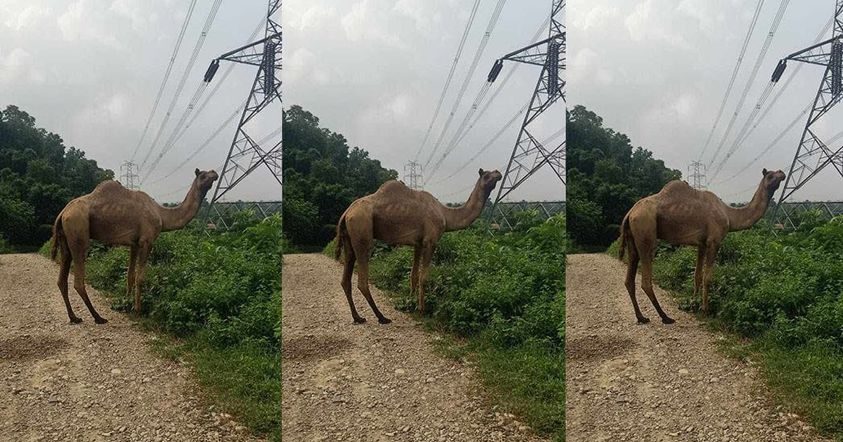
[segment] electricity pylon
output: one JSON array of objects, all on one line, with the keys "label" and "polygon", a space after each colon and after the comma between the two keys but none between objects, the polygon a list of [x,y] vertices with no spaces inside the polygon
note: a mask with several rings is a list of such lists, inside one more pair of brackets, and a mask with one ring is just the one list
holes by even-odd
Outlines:
[{"label": "electricity pylon", "polygon": [[691,181],[691,186],[695,189],[705,189],[705,166],[702,162],[698,161],[692,161],[688,168],[688,175]]},{"label": "electricity pylon", "polygon": [[411,161],[404,165],[404,169],[405,173],[404,178],[405,184],[410,188],[414,190],[421,190],[423,181],[422,178],[422,166],[419,162]]},{"label": "electricity pylon", "polygon": [[124,187],[128,189],[134,190],[138,189],[139,178],[138,169],[138,165],[131,161],[124,161],[120,166],[120,179]]},{"label": "electricity pylon", "polygon": [[812,129],[824,115],[841,100],[843,89],[843,0],[836,0],[832,38],[791,54],[780,61],[774,72],[772,80],[776,83],[784,71],[788,60],[803,62],[825,67],[825,71],[805,126],[791,166],[773,215],[774,221],[780,209],[784,213],[785,221],[794,227],[787,210],[782,203],[826,167],[830,165],[843,177],[843,145],[836,147],[827,145]]},{"label": "electricity pylon", "polygon": [[557,146],[545,146],[530,132],[531,124],[540,115],[561,98],[565,102],[564,92],[565,82],[562,74],[565,69],[566,34],[562,19],[562,12],[565,0],[552,0],[549,35],[546,39],[522,48],[505,55],[496,61],[489,75],[489,80],[493,82],[502,68],[504,61],[511,61],[541,66],[541,71],[505,172],[497,195],[490,211],[493,217],[498,204],[537,171],[547,165],[554,171],[561,183],[565,184],[565,139]]},{"label": "electricity pylon", "polygon": [[249,133],[247,125],[251,120],[271,104],[276,103],[279,111],[282,103],[281,94],[281,81],[282,39],[280,21],[281,0],[270,0],[268,4],[265,37],[262,39],[223,54],[212,61],[205,75],[205,81],[210,82],[217,70],[221,60],[256,66],[258,69],[244,109],[208,208],[208,217],[212,217],[214,204],[257,168],[262,165],[266,166],[279,185],[279,196],[281,191],[282,179],[282,137],[267,146],[261,146]]}]

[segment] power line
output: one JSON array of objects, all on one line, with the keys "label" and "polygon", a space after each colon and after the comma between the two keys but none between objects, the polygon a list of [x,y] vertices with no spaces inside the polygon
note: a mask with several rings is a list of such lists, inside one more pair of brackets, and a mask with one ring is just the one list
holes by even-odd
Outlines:
[{"label": "power line", "polygon": [[145,124],[144,129],[140,138],[132,153],[131,159],[134,159],[147,133],[154,115],[157,110],[169,77],[176,59],[197,0],[191,0],[187,13],[183,22],[173,51],[166,70],[155,99],[154,104]]},{"label": "power line", "polygon": [[732,116],[714,154],[706,165],[710,167],[714,162],[729,136],[752,85],[769,48],[776,31],[781,21],[789,3],[789,0],[781,0],[777,13],[774,19],[767,37],[764,42],[749,77],[743,90],[736,108]]},{"label": "power line", "polygon": [[163,120],[150,147],[141,164],[141,169],[145,166],[151,154],[154,150],[163,132],[175,106],[192,68],[204,43],[207,34],[214,20],[222,0],[215,0],[214,4],[209,12],[202,30],[180,81]]},{"label": "power line", "polygon": [[417,160],[422,150],[428,139],[434,124],[439,113],[448,89],[454,74],[470,30],[474,20],[481,0],[476,0],[473,6],[460,41],[459,45],[444,86],[439,98],[435,111],[424,137],[416,153],[415,158]]},{"label": "power line", "polygon": [[[518,64],[511,70],[510,70],[493,94],[470,124],[467,124],[487,94],[491,86],[491,80],[484,83],[468,112],[452,138],[449,142],[445,151],[429,173],[430,177],[437,171],[448,155],[454,151],[462,140],[472,129],[492,103],[520,65]],[[530,40],[530,43],[536,43],[550,21],[549,16],[542,24]]]},{"label": "power line", "polygon": [[758,2],[748,30],[745,37],[742,47],[723,98],[713,125],[706,140],[704,147],[700,153],[698,160],[701,160],[710,143],[712,137],[721,118],[732,89],[736,79],[755,26],[758,20],[764,1],[760,0]]},{"label": "power line", "polygon": [[440,146],[443,139],[449,128],[451,123],[469,83],[473,78],[473,74],[485,49],[492,32],[496,25],[506,0],[498,0],[498,1],[488,24],[486,30],[476,51],[474,57],[455,101],[443,128],[434,146],[433,150],[430,154],[424,165],[425,169],[429,165]]}]

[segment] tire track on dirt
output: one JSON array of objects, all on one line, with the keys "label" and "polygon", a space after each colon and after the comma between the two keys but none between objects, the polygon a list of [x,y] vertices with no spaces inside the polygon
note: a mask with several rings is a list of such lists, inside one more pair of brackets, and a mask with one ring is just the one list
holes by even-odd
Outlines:
[{"label": "tire track on dirt", "polygon": [[111,322],[97,326],[72,288],[70,297],[74,309],[84,322],[76,325],[69,324],[65,308],[56,284],[59,267],[40,255],[30,254],[0,255],[0,441],[241,441],[258,440],[249,436],[245,428],[234,423],[227,414],[217,412],[202,404],[189,366],[157,357],[148,348],[155,337],[141,331],[139,326],[124,315],[110,310],[107,301],[94,290],[88,290],[95,307]]},{"label": "tire track on dirt", "polygon": [[340,264],[321,254],[284,255],[283,279],[282,346],[282,421],[284,442],[312,441],[542,441],[511,415],[496,411],[486,401],[469,364],[449,360],[434,353],[432,342],[437,338],[411,317],[392,308],[391,302],[373,286],[372,293],[383,313],[394,321],[388,325],[380,325],[355,287],[356,304],[361,315],[369,320],[365,324],[354,325],[340,283],[342,268]]},{"label": "tire track on dirt", "polygon": [[691,315],[677,309],[669,294],[656,287],[656,295],[669,315],[678,321],[672,325],[662,325],[649,301],[640,289],[638,299],[644,315],[655,319],[647,325],[637,325],[624,283],[626,269],[623,263],[605,254],[572,254],[567,257],[566,352],[566,429],[568,442],[641,440],[656,441],[822,441],[809,426],[795,415],[784,412],[773,404],[756,366],[726,357],[717,348],[717,341],[723,338],[709,331]]}]

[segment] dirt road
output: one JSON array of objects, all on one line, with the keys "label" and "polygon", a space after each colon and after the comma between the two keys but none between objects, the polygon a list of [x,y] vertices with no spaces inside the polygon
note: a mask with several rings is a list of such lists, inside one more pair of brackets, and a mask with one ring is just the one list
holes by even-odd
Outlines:
[{"label": "dirt road", "polygon": [[677,321],[674,325],[662,325],[643,291],[638,297],[644,315],[653,319],[649,325],[637,325],[624,284],[625,266],[619,261],[605,254],[568,255],[567,267],[566,370],[567,380],[566,429],[568,442],[587,441],[821,441],[805,423],[796,416],[782,411],[772,404],[760,374],[754,366],[727,357],[717,350],[718,336],[708,331],[692,316],[677,309],[669,294],[656,287],[656,293],[667,313]]},{"label": "dirt road", "polygon": [[89,289],[95,308],[111,322],[104,325],[95,325],[77,294],[71,292],[71,301],[76,312],[85,322],[70,326],[56,283],[58,267],[43,257],[31,254],[0,255],[0,441],[240,441],[251,440],[244,428],[231,421],[227,415],[215,412],[197,398],[198,387],[192,381],[189,366],[161,359],[150,351],[150,340],[155,338],[143,332],[123,314],[111,311],[106,302],[98,293]]},{"label": "dirt road", "polygon": [[284,441],[540,441],[510,415],[498,412],[485,400],[470,367],[434,354],[432,342],[438,337],[426,332],[412,317],[393,310],[388,299],[374,288],[373,294],[381,311],[394,322],[388,325],[378,324],[362,296],[355,290],[355,302],[361,315],[369,320],[365,324],[353,325],[346,299],[339,284],[342,267],[328,257],[318,254],[285,255],[283,274],[282,420]]}]

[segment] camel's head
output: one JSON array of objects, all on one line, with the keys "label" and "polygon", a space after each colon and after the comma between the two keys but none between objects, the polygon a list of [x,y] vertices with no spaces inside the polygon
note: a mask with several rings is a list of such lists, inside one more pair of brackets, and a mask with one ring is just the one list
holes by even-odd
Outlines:
[{"label": "camel's head", "polygon": [[768,191],[768,195],[772,196],[779,187],[781,183],[785,178],[786,176],[784,172],[780,170],[774,171],[768,171],[766,168],[762,170],[763,177],[763,182],[766,187]]},{"label": "camel's head", "polygon": [[498,181],[502,180],[502,174],[497,170],[489,171],[485,171],[481,168],[479,171],[479,182],[481,186],[488,195],[495,187]]},{"label": "camel's head", "polygon": [[219,177],[217,173],[213,170],[205,171],[201,171],[197,168],[195,171],[195,181],[197,185],[199,190],[204,194],[208,192],[213,185],[213,184]]}]

